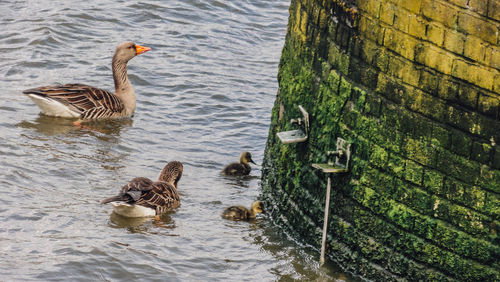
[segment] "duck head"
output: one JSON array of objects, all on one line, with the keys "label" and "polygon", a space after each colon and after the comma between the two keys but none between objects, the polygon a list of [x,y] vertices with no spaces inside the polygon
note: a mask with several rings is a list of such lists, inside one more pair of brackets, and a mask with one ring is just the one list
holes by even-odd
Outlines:
[{"label": "duck head", "polygon": [[250,152],[242,152],[240,156],[240,163],[244,164],[248,164],[249,162],[255,164],[256,164],[252,159],[252,157]]},{"label": "duck head", "polygon": [[159,181],[163,181],[169,183],[173,185],[177,188],[177,184],[178,182],[181,178],[183,170],[183,166],[181,162],[177,161],[171,161],[163,168],[161,172],[159,177]]},{"label": "duck head", "polygon": [[255,214],[262,213],[264,211],[263,207],[263,203],[260,201],[256,201],[252,204],[251,209]]}]

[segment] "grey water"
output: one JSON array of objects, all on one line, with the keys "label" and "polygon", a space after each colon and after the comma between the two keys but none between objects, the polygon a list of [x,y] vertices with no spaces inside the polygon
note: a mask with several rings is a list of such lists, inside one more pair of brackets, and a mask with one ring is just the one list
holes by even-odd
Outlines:
[{"label": "grey water", "polygon": [[[256,163],[261,163],[269,126],[271,109],[278,89],[276,74],[286,32],[289,1],[248,0],[228,1],[207,0],[123,1],[1,0],[0,5],[0,225],[0,281],[116,281],[125,280],[196,281],[273,281],[278,280],[349,281],[354,279],[331,262],[319,268],[317,248],[303,245],[283,232],[265,214],[252,222],[235,222],[222,219],[220,215],[225,206],[237,204],[249,206],[260,194],[260,167],[255,165],[250,176],[242,178],[223,177],[219,172],[225,164],[237,160],[241,151],[251,151]],[[88,129],[74,126],[71,119],[44,117],[30,99],[22,94],[23,89],[58,83],[83,83],[113,91],[110,61],[116,45],[127,39],[153,49],[129,61],[128,73],[137,94],[136,115],[130,119],[88,124]],[[137,176],[156,178],[164,165],[171,160],[180,160],[184,165],[184,173],[179,185],[183,205],[157,221],[152,219],[126,219],[112,213],[110,206],[98,204],[103,198],[114,195],[129,180]]]}]

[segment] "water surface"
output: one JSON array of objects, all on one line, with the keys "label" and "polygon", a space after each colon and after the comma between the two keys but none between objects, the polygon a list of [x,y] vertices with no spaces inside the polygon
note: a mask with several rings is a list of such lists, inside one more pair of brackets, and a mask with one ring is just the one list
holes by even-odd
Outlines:
[{"label": "water surface", "polygon": [[[165,281],[332,280],[351,280],[331,263],[321,269],[318,265],[318,252],[287,237],[265,215],[252,222],[234,222],[221,219],[220,214],[224,207],[235,204],[249,205],[259,196],[260,170],[255,165],[250,177],[241,178],[222,177],[219,172],[224,165],[237,159],[241,151],[250,150],[256,163],[261,163],[270,120],[270,112],[277,90],[276,75],[288,17],[288,1],[96,1],[23,1],[5,0],[0,3],[0,184],[0,280],[161,280]],[[126,39],[153,49],[129,62],[129,75],[137,94],[136,115],[131,119],[89,125],[92,130],[76,128],[71,120],[43,116],[29,98],[21,94],[23,89],[50,84],[78,82],[113,90],[110,63],[116,45]],[[149,219],[125,219],[111,213],[111,207],[99,205],[100,200],[114,194],[129,180],[137,176],[156,178],[166,162],[175,159],[184,163],[184,174],[178,186],[183,200],[180,208],[156,221]]]}]

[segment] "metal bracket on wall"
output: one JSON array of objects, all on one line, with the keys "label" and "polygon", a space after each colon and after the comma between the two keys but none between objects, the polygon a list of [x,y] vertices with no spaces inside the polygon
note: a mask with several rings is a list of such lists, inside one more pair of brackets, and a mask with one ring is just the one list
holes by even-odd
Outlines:
[{"label": "metal bracket on wall", "polygon": [[282,132],[278,132],[277,135],[280,140],[283,144],[297,143],[306,141],[308,139],[309,125],[309,115],[307,111],[300,105],[298,107],[301,112],[302,112],[303,118],[291,119],[290,123],[300,125],[300,129]]},{"label": "metal bracket on wall", "polygon": [[335,151],[327,151],[327,157],[331,156],[335,156],[335,164],[332,160],[325,164],[319,164],[313,163],[312,166],[313,167],[321,170],[328,175],[326,197],[325,201],[324,222],[322,240],[321,254],[320,259],[320,266],[324,264],[325,259],[324,258],[325,254],[327,229],[329,212],[329,207],[331,187],[331,174],[333,173],[337,174],[344,173],[348,172],[348,167],[351,155],[351,149],[350,151],[351,144],[348,144],[345,140],[341,138],[337,138],[336,149]]}]

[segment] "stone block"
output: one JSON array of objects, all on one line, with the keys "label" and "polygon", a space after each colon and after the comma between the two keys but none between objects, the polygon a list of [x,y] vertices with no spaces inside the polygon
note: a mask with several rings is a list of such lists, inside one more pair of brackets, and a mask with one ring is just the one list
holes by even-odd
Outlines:
[{"label": "stone block", "polygon": [[416,48],[415,53],[415,61],[419,63],[423,64],[444,74],[448,75],[452,74],[451,73],[453,62],[453,57],[454,57],[451,53],[447,53],[441,49],[437,47],[430,45],[421,45],[420,48]]},{"label": "stone block", "polygon": [[379,52],[379,46],[375,43],[374,42],[369,40],[362,41],[362,45],[360,49],[360,58],[364,60],[366,63],[370,64],[374,64],[376,54]]},{"label": "stone block", "polygon": [[375,166],[380,168],[384,168],[386,166],[388,159],[389,154],[388,153],[385,149],[379,146],[373,144],[372,149],[370,155],[370,163]]},{"label": "stone block", "polygon": [[472,133],[479,134],[481,128],[478,127],[478,116],[475,112],[471,111],[464,110],[457,107],[449,106],[447,112],[446,110],[445,116],[446,122],[456,128],[458,128],[463,131]]},{"label": "stone block", "polygon": [[422,139],[418,139],[408,138],[404,145],[405,147],[406,157],[418,163],[428,167],[435,167],[436,161],[436,153],[435,149]]},{"label": "stone block", "polygon": [[494,119],[499,119],[500,117],[500,97],[487,95],[488,94],[481,93],[479,96],[478,106],[478,110],[482,113]]},{"label": "stone block", "polygon": [[490,71],[484,67],[475,64],[471,64],[460,59],[455,59],[453,63],[452,71],[452,75],[457,78],[465,80],[478,86],[489,90],[493,89],[495,74],[493,71]]},{"label": "stone block", "polygon": [[399,7],[396,7],[394,13],[394,24],[393,22],[394,28],[395,28],[406,33],[408,33],[410,22],[410,16],[415,14],[412,14],[408,12],[408,11]]},{"label": "stone block", "polygon": [[487,3],[489,3],[488,10],[488,17],[492,18],[498,21],[500,21],[500,3],[499,1],[495,1],[491,0]]},{"label": "stone block", "polygon": [[500,170],[500,146],[497,145],[495,148],[495,151],[493,157],[492,167],[495,169]]},{"label": "stone block", "polygon": [[381,3],[380,1],[376,0],[368,0],[364,1],[360,1],[358,4],[358,8],[363,11],[370,15],[371,17],[375,18],[379,18]]},{"label": "stone block", "polygon": [[499,144],[500,136],[500,122],[497,120],[493,119],[490,117],[483,115],[479,114],[478,113],[476,122],[474,126],[474,133],[481,136],[485,139],[487,140],[491,140],[493,138],[497,144]]},{"label": "stone block", "polygon": [[451,143],[450,150],[456,154],[466,157],[469,157],[471,150],[472,142],[472,138],[463,132],[459,130],[452,129],[451,132]]},{"label": "stone block", "polygon": [[402,179],[404,178],[405,160],[399,155],[395,153],[390,153],[386,168],[386,170],[387,170],[394,175],[399,178]]},{"label": "stone block", "polygon": [[[482,0],[446,0],[448,1],[467,10],[467,11],[471,11],[476,13],[482,16],[487,16],[488,6],[488,1]],[[491,1],[489,1],[491,5]]]},{"label": "stone block", "polygon": [[379,43],[383,41],[383,40],[385,29],[380,26],[379,22],[370,19],[366,17],[361,17],[359,23],[359,27],[360,35],[369,39],[375,42]]},{"label": "stone block", "polygon": [[[435,96],[438,96],[439,85],[441,78],[434,73],[424,69],[423,68],[420,72],[420,79],[419,84],[421,89],[425,92],[431,94]],[[426,55],[425,53],[422,55],[418,54],[419,60],[422,59],[422,61],[426,61]]]},{"label": "stone block", "polygon": [[445,28],[442,24],[436,23],[429,23],[426,27],[426,34],[425,39],[437,45],[438,46],[442,46],[443,44],[444,38]]},{"label": "stone block", "polygon": [[448,149],[450,147],[451,143],[451,135],[450,130],[437,123],[433,124],[432,132],[432,136],[431,143],[432,145],[440,147],[444,149]]},{"label": "stone block", "polygon": [[400,79],[404,82],[413,86],[419,86],[420,72],[416,65],[401,57],[397,56],[390,56],[388,64],[388,69],[387,73],[392,76]]},{"label": "stone block", "polygon": [[458,94],[460,86],[460,84],[456,81],[447,77],[443,77],[440,82],[438,88],[438,96],[445,100],[452,102],[456,102],[458,98]]},{"label": "stone block", "polygon": [[443,193],[444,181],[444,175],[441,173],[431,169],[425,169],[424,172],[423,183],[423,187],[428,191],[433,194],[441,195]]},{"label": "stone block", "polygon": [[[425,38],[426,35],[427,21],[420,17],[420,16],[411,14],[409,17],[409,21],[408,32],[411,35],[420,39]],[[410,1],[404,1],[407,2],[412,2]]]},{"label": "stone block", "polygon": [[376,54],[374,60],[374,66],[376,66],[379,70],[386,73],[388,68],[391,55],[390,57],[389,51],[386,50],[388,49],[379,48],[378,50],[377,48]]},{"label": "stone block", "polygon": [[[480,169],[480,177],[478,178],[478,182],[477,184],[481,187],[494,192],[498,194],[499,192],[500,194],[500,170],[498,169],[491,168],[485,165],[483,165]],[[495,157],[497,156],[496,154]]]},{"label": "stone block", "polygon": [[462,8],[468,8],[468,5],[467,5],[470,0],[447,0],[447,1],[456,5]]},{"label": "stone block", "polygon": [[493,92],[498,93],[500,93],[500,74],[497,70],[495,77],[494,76],[493,88]]},{"label": "stone block", "polygon": [[476,110],[478,105],[478,99],[479,93],[476,88],[468,84],[459,84],[458,94],[456,98],[457,103],[466,107],[473,110]]},{"label": "stone block", "polygon": [[396,30],[390,29],[386,29],[384,39],[384,46],[401,55],[409,60],[414,60],[414,51],[416,44],[417,46],[418,41],[409,35]]},{"label": "stone block", "polygon": [[484,19],[480,18],[475,15],[465,13],[461,12],[458,17],[458,31],[461,31],[479,38],[492,44],[497,44],[498,31],[498,27],[494,24]]},{"label": "stone block", "polygon": [[454,30],[448,29],[445,31],[444,42],[444,47],[445,49],[457,54],[462,55],[464,51],[465,46],[466,36],[462,33],[456,31]]},{"label": "stone block", "polygon": [[404,0],[402,1],[398,1],[398,5],[412,12],[413,13],[417,14],[419,13],[421,8],[422,0],[416,0],[408,1]]},{"label": "stone block", "polygon": [[396,8],[393,4],[389,2],[385,2],[382,6],[381,4],[380,13],[380,20],[385,23],[389,25],[393,25],[395,16],[395,12]]},{"label": "stone block", "polygon": [[405,160],[405,165],[404,178],[408,181],[415,184],[416,185],[421,186],[423,182],[423,178],[424,170],[423,166],[415,162],[410,160]]},{"label": "stone block", "polygon": [[377,85],[375,89],[376,93],[387,98],[388,99],[398,104],[402,104],[403,91],[402,86],[399,84],[392,78],[381,72],[380,72],[378,76],[378,80]]},{"label": "stone block", "polygon": [[451,28],[455,28],[458,16],[458,8],[455,7],[442,1],[430,0],[423,0],[422,3],[421,10],[423,15],[428,18],[441,23]]},{"label": "stone block", "polygon": [[497,69],[498,70],[500,70],[500,48],[497,46],[492,46],[491,49],[491,53],[489,65],[490,66]]},{"label": "stone block", "polygon": [[486,55],[488,48],[488,44],[479,38],[471,35],[470,34],[467,38],[465,42],[464,51],[464,56],[465,56],[473,60],[483,63],[489,64],[490,60],[486,60],[487,56]]},{"label": "stone block", "polygon": [[490,162],[490,153],[493,153],[491,145],[488,143],[486,143],[474,141],[472,144],[472,146],[471,159],[475,160],[483,164],[489,164]]}]

